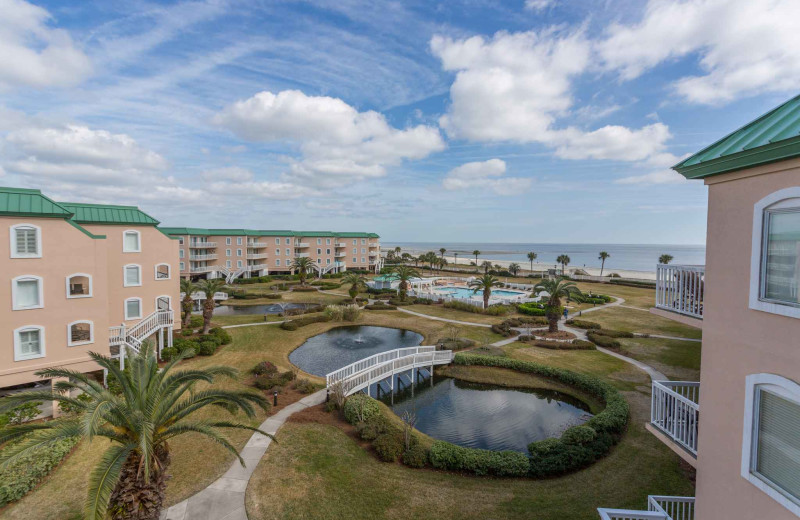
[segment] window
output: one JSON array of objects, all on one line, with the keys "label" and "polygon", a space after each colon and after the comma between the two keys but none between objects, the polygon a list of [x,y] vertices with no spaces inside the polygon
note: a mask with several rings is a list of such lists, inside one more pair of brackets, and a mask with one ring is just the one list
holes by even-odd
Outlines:
[{"label": "window", "polygon": [[326,254],[329,255],[331,254],[331,249],[327,248],[329,249],[326,249]]},{"label": "window", "polygon": [[352,259],[354,264],[357,263],[357,259],[356,257],[352,257],[354,258]]},{"label": "window", "polygon": [[290,238],[286,238],[285,240],[285,244],[287,245],[291,244],[291,240]]},{"label": "window", "polygon": [[366,253],[366,249],[364,248],[362,248],[361,251],[362,254],[365,254]]},{"label": "window", "polygon": [[275,238],[275,243],[276,245],[280,245],[280,238]]},{"label": "window", "polygon": [[321,264],[321,259],[319,258],[316,259],[318,265]]},{"label": "window", "polygon": [[67,298],[84,298],[92,296],[92,278],[90,275],[82,273],[77,273],[67,277],[66,282]]},{"label": "window", "polygon": [[93,323],[90,321],[76,321],[68,325],[67,346],[76,346],[94,343],[93,334]]},{"label": "window", "polygon": [[171,301],[170,297],[166,295],[163,295],[156,298],[155,303],[157,310],[171,310]]},{"label": "window", "polygon": [[14,347],[15,361],[19,361],[44,357],[45,355],[45,334],[44,327],[34,325],[19,328],[14,331]]},{"label": "window", "polygon": [[353,248],[353,254],[357,254],[358,251],[357,248]]},{"label": "window", "polygon": [[280,249],[276,249],[275,252],[276,256],[280,256],[281,252],[281,250]]},{"label": "window", "polygon": [[800,437],[797,433],[800,428],[800,385],[775,374],[755,374],[747,377],[746,382],[745,424],[741,470],[742,476],[795,514],[800,516]]},{"label": "window", "polygon": [[365,263],[366,262],[364,257],[361,258],[361,263]]},{"label": "window", "polygon": [[242,256],[242,249],[237,249],[236,252],[237,256]]},{"label": "window", "polygon": [[180,271],[185,271],[185,264],[184,262],[180,262]]},{"label": "window", "polygon": [[22,310],[43,308],[43,282],[41,277],[32,275],[24,275],[12,279],[12,310]]},{"label": "window", "polygon": [[231,264],[232,265],[230,260],[227,260],[226,263],[226,268],[231,268]]},{"label": "window", "polygon": [[226,249],[226,256],[231,256],[231,249]]},{"label": "window", "polygon": [[291,256],[291,250],[287,248],[285,251],[286,256]]},{"label": "window", "polygon": [[242,261],[243,260],[238,260],[237,263],[237,268],[241,268],[243,264]]},{"label": "window", "polygon": [[327,239],[326,240],[326,245],[331,245],[331,239],[329,238]]},{"label": "window", "polygon": [[322,252],[321,248],[317,248],[317,255],[321,255],[321,250]]},{"label": "window", "polygon": [[170,265],[163,263],[155,265],[155,280],[166,280],[170,279]]},{"label": "window", "polygon": [[141,252],[140,234],[139,231],[132,230],[124,231],[123,242],[123,252],[127,253],[136,252]]},{"label": "window", "polygon": [[185,250],[181,249],[179,251],[179,258],[183,259],[184,257],[184,251]]},{"label": "window", "polygon": [[274,265],[279,266],[281,265],[281,261],[280,259],[276,259],[276,264]]},{"label": "window", "polygon": [[242,245],[242,237],[237,237],[237,245]]},{"label": "window", "polygon": [[226,237],[226,245],[231,245],[232,243],[231,237]]},{"label": "window", "polygon": [[178,237],[179,246],[180,245],[184,245],[184,237]]},{"label": "window", "polygon": [[141,300],[140,298],[130,298],[125,300],[125,320],[135,319],[139,319],[142,317]]},{"label": "window", "polygon": [[366,244],[366,240],[365,239],[361,239],[361,244],[364,245]]},{"label": "window", "polygon": [[42,254],[41,241],[41,229],[37,226],[30,224],[20,224],[10,227],[10,244],[11,258],[41,258]]},{"label": "window", "polygon": [[800,187],[792,187],[773,193],[755,204],[754,208],[749,308],[787,316],[800,318]]},{"label": "window", "polygon": [[129,264],[124,267],[124,287],[135,286],[141,286],[141,266],[134,264]]},{"label": "window", "polygon": [[326,264],[330,265],[331,263],[331,259],[329,258],[327,259],[326,260]]}]

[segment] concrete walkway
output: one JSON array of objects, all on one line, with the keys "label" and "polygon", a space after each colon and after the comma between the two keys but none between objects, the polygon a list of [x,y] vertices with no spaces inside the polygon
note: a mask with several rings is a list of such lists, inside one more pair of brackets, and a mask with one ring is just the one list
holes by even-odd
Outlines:
[{"label": "concrete walkway", "polygon": [[[250,477],[272,441],[268,436],[255,432],[240,453],[247,466],[243,466],[237,459],[225,474],[203,490],[162,512],[161,520],[247,520],[245,505],[245,493]],[[311,406],[325,402],[326,391],[323,389],[300,400],[284,408],[264,421],[259,428],[267,433],[274,435],[290,416]]]},{"label": "concrete walkway", "polygon": [[469,322],[455,320],[428,315],[421,313],[402,308],[401,306],[396,309],[405,313],[432,320],[468,326],[471,326],[487,328],[491,328],[491,324],[485,324]]}]

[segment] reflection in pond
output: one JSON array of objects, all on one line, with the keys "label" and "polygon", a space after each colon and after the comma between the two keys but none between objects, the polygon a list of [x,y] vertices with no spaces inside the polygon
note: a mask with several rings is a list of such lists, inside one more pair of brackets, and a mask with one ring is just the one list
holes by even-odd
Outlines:
[{"label": "reflection in pond", "polygon": [[[498,450],[513,450],[527,453],[528,443],[554,437],[558,437],[569,427],[582,424],[592,417],[588,405],[569,395],[546,389],[510,388],[493,385],[469,382],[452,378],[435,376],[432,383],[428,380],[415,385],[413,396],[410,388],[406,388],[392,397],[385,393],[382,399],[399,417],[406,411],[413,411],[418,419],[416,428],[432,437],[465,447]],[[402,381],[408,385],[409,378],[403,375]],[[395,385],[398,389],[406,385]]]},{"label": "reflection in pond", "polygon": [[354,362],[381,352],[420,345],[423,339],[422,335],[408,330],[371,326],[346,326],[332,329],[329,331],[310,338],[289,355],[290,362],[304,371],[314,375],[323,376],[337,369]]}]

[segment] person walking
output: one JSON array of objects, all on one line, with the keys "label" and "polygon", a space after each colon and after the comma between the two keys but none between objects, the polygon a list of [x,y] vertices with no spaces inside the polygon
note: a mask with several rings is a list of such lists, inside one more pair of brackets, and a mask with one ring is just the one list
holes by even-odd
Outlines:
[{"label": "person walking", "polygon": [[563,311],[563,315],[565,322],[568,318],[568,312],[569,312],[567,307],[564,307]]}]

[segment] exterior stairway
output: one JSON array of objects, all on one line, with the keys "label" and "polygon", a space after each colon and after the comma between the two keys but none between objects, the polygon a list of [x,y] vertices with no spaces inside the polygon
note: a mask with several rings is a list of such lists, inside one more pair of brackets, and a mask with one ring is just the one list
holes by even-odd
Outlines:
[{"label": "exterior stairway", "polygon": [[124,370],[124,364],[126,348],[138,353],[144,341],[153,334],[159,333],[159,352],[165,347],[163,330],[167,329],[167,348],[172,346],[173,310],[157,310],[144,318],[130,328],[123,324],[109,329],[109,342],[111,347],[117,347],[119,353],[115,356],[112,351],[112,357],[119,357],[120,361],[120,367]]}]

